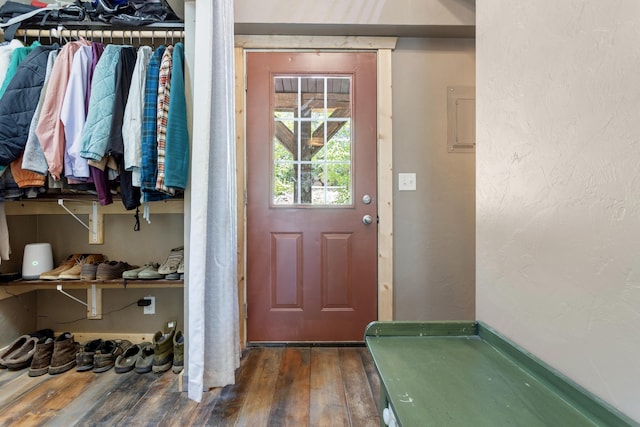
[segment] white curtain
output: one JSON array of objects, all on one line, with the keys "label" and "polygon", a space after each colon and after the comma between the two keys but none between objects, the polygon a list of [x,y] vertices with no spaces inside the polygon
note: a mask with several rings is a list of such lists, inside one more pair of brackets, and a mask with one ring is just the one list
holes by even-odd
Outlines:
[{"label": "white curtain", "polygon": [[235,383],[235,369],[239,366],[240,356],[237,281],[237,236],[236,211],[234,71],[233,0],[196,0],[195,5],[195,25],[193,87],[193,123],[188,278],[187,288],[188,324],[187,386],[189,399],[201,401],[203,390]]}]

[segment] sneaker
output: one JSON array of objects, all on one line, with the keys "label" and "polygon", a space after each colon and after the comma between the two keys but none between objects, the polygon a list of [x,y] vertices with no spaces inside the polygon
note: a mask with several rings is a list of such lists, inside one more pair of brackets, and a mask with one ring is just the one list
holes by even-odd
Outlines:
[{"label": "sneaker", "polygon": [[122,274],[126,271],[137,267],[135,266],[131,266],[125,262],[117,261],[109,261],[111,262],[102,263],[98,265],[96,273],[96,280],[110,280],[122,278]]},{"label": "sneaker", "polygon": [[96,339],[87,342],[81,347],[76,355],[76,370],[80,372],[91,370],[94,368],[94,357],[96,352],[101,349],[104,343],[103,339]]},{"label": "sneaker", "polygon": [[138,279],[149,280],[153,280],[162,279],[165,277],[158,272],[159,264],[155,263],[148,266],[138,273]]},{"label": "sneaker", "polygon": [[177,269],[177,273],[182,274],[184,273],[184,258],[179,264]]},{"label": "sneaker", "polygon": [[181,262],[183,262],[184,254],[184,247],[180,246],[171,250],[169,255],[165,261],[158,269],[158,273],[165,275],[177,272],[178,267]]},{"label": "sneaker", "polygon": [[69,332],[65,332],[55,339],[51,361],[48,371],[49,375],[56,375],[67,371],[73,368],[76,364],[76,355],[80,347],[79,343],[75,342],[73,335]]},{"label": "sneaker", "polygon": [[36,350],[31,363],[28,374],[31,377],[35,377],[43,375],[47,373],[50,366],[54,348],[54,339],[50,337],[42,337],[36,345]]},{"label": "sneaker", "polygon": [[58,280],[60,274],[73,267],[78,260],[83,257],[83,254],[72,254],[64,261],[60,265],[54,269],[40,274],[40,280]]},{"label": "sneaker", "polygon": [[173,351],[173,342],[177,324],[177,321],[171,321],[166,323],[163,332],[160,331],[156,332],[153,338],[154,351],[153,364],[152,368],[153,372],[158,373],[164,372],[171,368],[174,354]]},{"label": "sneaker", "polygon": [[69,269],[64,271],[59,275],[59,279],[64,280],[77,280],[81,279],[82,275],[82,270],[85,264],[90,264],[88,265],[96,264],[105,260],[105,257],[101,254],[89,254],[84,256],[77,260],[74,266]]},{"label": "sneaker", "polygon": [[100,349],[96,351],[94,358],[94,363],[93,372],[98,373],[104,372],[114,367],[116,358],[125,352],[133,344],[127,340],[107,340]]},{"label": "sneaker", "polygon": [[174,353],[172,371],[177,374],[183,370],[184,366],[184,337],[182,331],[177,331],[174,336],[173,345],[173,349]]},{"label": "sneaker", "polygon": [[[143,278],[150,278],[150,277],[140,277],[140,275],[143,271],[150,270],[154,271],[156,275],[157,273],[158,263],[148,263],[143,266],[123,272],[122,277],[125,279],[129,279],[133,280]],[[160,279],[163,276],[159,276]],[[152,278],[156,277],[151,277]]]}]

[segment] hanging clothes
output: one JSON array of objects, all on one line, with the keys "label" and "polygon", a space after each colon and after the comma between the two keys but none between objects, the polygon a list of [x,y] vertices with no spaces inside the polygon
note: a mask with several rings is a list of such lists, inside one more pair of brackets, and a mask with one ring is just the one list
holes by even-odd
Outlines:
[{"label": "hanging clothes", "polygon": [[152,54],[152,49],[148,46],[141,46],[138,50],[136,63],[123,120],[122,134],[124,147],[124,166],[126,170],[131,172],[132,180],[132,185],[136,187],[141,187],[142,136],[142,121],[147,68]]},{"label": "hanging clothes", "polygon": [[41,146],[36,134],[36,129],[46,92],[53,66],[58,54],[58,50],[54,50],[49,53],[46,69],[44,83],[40,93],[39,101],[30,124],[29,131],[22,162],[22,168],[46,176],[48,171],[48,166]]},{"label": "hanging clothes", "polygon": [[167,199],[169,196],[155,190],[157,171],[157,105],[159,70],[160,64],[165,50],[165,46],[160,46],[154,52],[148,66],[147,73],[143,111],[142,134],[142,152],[141,183],[142,195],[145,206],[144,218],[149,222],[148,202]]},{"label": "hanging clothes", "polygon": [[12,53],[14,49],[19,47],[23,47],[23,43],[18,40],[14,39],[9,42],[0,45],[0,86],[4,82],[5,78],[10,62]]},{"label": "hanging clothes", "polygon": [[[19,64],[15,67],[14,76],[4,88],[4,92],[0,101],[0,165],[7,165],[19,157],[24,150],[28,134],[29,126],[38,103],[46,72],[46,68],[49,52],[58,48],[54,46],[38,46],[31,48],[22,47],[14,50],[14,57],[18,57],[29,51],[22,61],[15,60]],[[7,80],[10,76],[11,68],[7,74]]]},{"label": "hanging clothes", "polygon": [[187,186],[189,163],[189,140],[184,79],[184,47],[182,43],[175,43],[172,59],[171,86],[171,96],[169,102],[169,108],[166,134],[164,172],[165,170],[164,184],[170,188],[184,190]]},{"label": "hanging clothes", "polygon": [[101,57],[96,66],[91,87],[91,94],[86,122],[83,130],[81,156],[88,159],[99,161],[104,157],[108,142],[114,108],[116,76],[116,70],[120,57],[120,52],[124,46],[107,45]]},{"label": "hanging clothes", "polygon": [[36,131],[37,136],[45,155],[51,176],[57,181],[62,176],[65,145],[65,139],[63,123],[60,119],[60,114],[72,64],[74,53],[82,46],[90,45],[85,39],[65,44],[61,49],[56,60],[50,78],[52,82],[48,86]]},{"label": "hanging clothes", "polygon": [[64,160],[64,175],[68,178],[85,180],[90,177],[89,165],[86,159],[80,156],[82,131],[85,123],[87,110],[85,103],[85,98],[88,85],[92,58],[92,47],[87,45],[79,48],[74,54],[66,90],[60,112],[60,119],[64,126],[65,141]]},{"label": "hanging clothes", "polygon": [[116,68],[116,73],[114,107],[108,144],[106,150],[106,154],[115,160],[116,169],[119,174],[120,190],[123,205],[128,210],[134,209],[140,205],[140,191],[139,187],[133,187],[131,180],[131,172],[124,169],[124,145],[122,133],[124,111],[127,101],[136,60],[137,54],[135,49],[131,45],[121,48],[119,61]]},{"label": "hanging clothes", "polygon": [[157,103],[157,172],[155,189],[164,193],[171,195],[175,195],[175,190],[167,187],[164,182],[165,173],[164,169],[165,161],[166,136],[171,86],[171,75],[173,46],[168,46],[163,55],[159,72],[159,81]]}]

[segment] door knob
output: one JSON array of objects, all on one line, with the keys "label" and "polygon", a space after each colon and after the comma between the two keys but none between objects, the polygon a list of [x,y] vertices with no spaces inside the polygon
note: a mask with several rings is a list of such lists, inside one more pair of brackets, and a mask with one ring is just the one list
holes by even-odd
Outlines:
[{"label": "door knob", "polygon": [[367,225],[371,224],[373,220],[371,215],[364,215],[362,219],[363,224]]}]

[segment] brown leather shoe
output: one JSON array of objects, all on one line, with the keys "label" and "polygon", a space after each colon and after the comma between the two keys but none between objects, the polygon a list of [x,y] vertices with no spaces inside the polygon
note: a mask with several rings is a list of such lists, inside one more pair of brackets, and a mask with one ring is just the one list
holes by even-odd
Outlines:
[{"label": "brown leather shoe", "polygon": [[100,349],[96,351],[94,358],[94,363],[93,372],[98,373],[104,372],[112,368],[115,364],[116,358],[125,352],[132,344],[129,340],[106,340]]},{"label": "brown leather shoe", "polygon": [[37,377],[46,374],[50,365],[54,347],[54,338],[46,337],[41,338],[36,346],[36,350],[30,366],[28,375],[31,377]]},{"label": "brown leather shoe", "polygon": [[54,269],[40,274],[40,280],[58,280],[61,273],[73,267],[77,261],[83,257],[83,254],[72,254],[57,267]]},{"label": "brown leather shoe", "polygon": [[132,266],[125,262],[115,261],[110,261],[98,265],[96,273],[96,280],[109,280],[118,279],[122,278],[122,274],[126,271],[138,267],[136,266]]},{"label": "brown leather shoe", "polygon": [[81,346],[76,356],[76,369],[78,372],[92,370],[94,367],[94,361],[95,353],[102,348],[105,342],[101,339],[96,339],[88,342]]},{"label": "brown leather shoe", "polygon": [[105,261],[105,257],[101,254],[87,254],[76,261],[74,265],[70,268],[64,271],[59,274],[59,280],[77,280],[81,279],[81,275],[84,264],[96,264]]},{"label": "brown leather shoe", "polygon": [[65,332],[58,337],[54,342],[54,348],[52,356],[51,364],[48,370],[49,374],[52,375],[63,373],[73,368],[76,364],[76,355],[79,349],[79,343],[75,342],[73,335],[69,332]]}]

